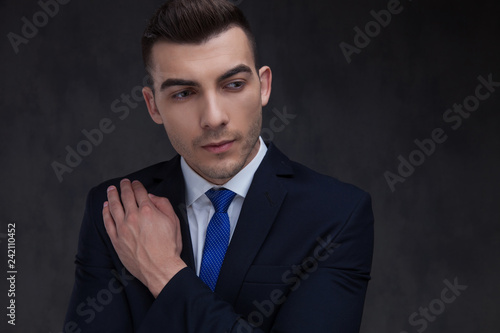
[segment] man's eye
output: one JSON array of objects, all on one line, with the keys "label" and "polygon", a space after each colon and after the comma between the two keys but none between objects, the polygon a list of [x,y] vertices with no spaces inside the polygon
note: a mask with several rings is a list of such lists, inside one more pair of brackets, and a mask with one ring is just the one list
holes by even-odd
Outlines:
[{"label": "man's eye", "polygon": [[238,90],[242,88],[245,84],[245,82],[241,81],[234,81],[236,82],[232,82],[226,85],[226,89],[227,88],[235,90]]},{"label": "man's eye", "polygon": [[184,90],[184,91],[179,92],[173,95],[172,97],[173,99],[180,100],[188,98],[189,96],[193,94],[193,92],[188,90]]}]

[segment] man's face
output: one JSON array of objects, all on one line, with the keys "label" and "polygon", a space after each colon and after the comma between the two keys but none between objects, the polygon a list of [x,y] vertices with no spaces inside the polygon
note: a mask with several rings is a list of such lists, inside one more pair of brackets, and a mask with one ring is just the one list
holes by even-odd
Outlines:
[{"label": "man's face", "polygon": [[142,90],[151,116],[156,123],[163,124],[174,148],[199,175],[215,184],[224,184],[249,163],[258,151],[262,119],[262,106],[267,104],[271,89],[271,72],[269,67],[263,67],[259,70],[260,78],[256,71],[252,51],[247,37],[241,28],[234,27],[202,44],[177,44],[163,41],[155,44],[152,50],[152,67],[151,72],[154,82],[154,94],[147,86]]}]

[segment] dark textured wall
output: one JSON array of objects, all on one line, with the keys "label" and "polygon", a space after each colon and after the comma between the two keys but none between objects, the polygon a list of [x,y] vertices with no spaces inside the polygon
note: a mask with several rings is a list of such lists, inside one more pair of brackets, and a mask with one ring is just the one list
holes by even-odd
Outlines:
[{"label": "dark textured wall", "polygon": [[[500,266],[499,154],[500,86],[494,84],[476,91],[483,79],[500,83],[500,5],[495,1],[401,1],[400,7],[391,7],[394,1],[315,1],[239,0],[238,4],[251,20],[259,43],[261,63],[270,65],[274,72],[273,97],[264,112],[265,139],[271,138],[291,157],[317,170],[358,186],[372,193],[377,227],[372,279],[366,301],[362,332],[496,332],[500,324],[498,313]],[[16,223],[16,327],[6,325],[7,287],[5,276],[0,279],[0,332],[60,332],[73,282],[73,263],[86,193],[91,187],[108,178],[125,174],[174,155],[163,129],[150,120],[143,102],[123,99],[137,92],[145,75],[141,61],[139,41],[145,22],[162,1],[97,1],[67,0],[46,22],[37,1],[0,1],[1,136],[0,277],[7,274],[7,224]],[[75,161],[58,180],[52,163],[66,164],[67,147],[75,149],[85,136],[81,131],[97,128],[102,121],[112,127],[81,161]],[[285,111],[296,116],[280,131],[270,131],[270,119]],[[453,301],[441,302],[441,294],[449,282],[467,286]],[[372,12],[389,7],[395,12],[387,25],[377,30]],[[357,26],[364,31],[367,23],[372,38],[355,40]],[[33,14],[38,21],[38,31],[23,30],[26,21],[33,22]],[[417,152],[416,140],[426,143],[427,154]],[[398,168],[401,161],[410,159],[419,166]],[[13,33],[25,40],[14,48]],[[464,102],[471,111],[453,112]],[[351,51],[348,62],[339,45]],[[427,319],[418,313],[431,306]],[[433,134],[439,143],[428,143]],[[386,179],[389,171],[393,189]]]}]

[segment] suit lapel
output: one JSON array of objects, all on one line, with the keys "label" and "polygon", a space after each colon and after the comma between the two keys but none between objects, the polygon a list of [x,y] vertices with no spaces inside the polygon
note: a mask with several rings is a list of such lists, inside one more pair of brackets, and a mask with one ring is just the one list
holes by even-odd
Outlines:
[{"label": "suit lapel", "polygon": [[166,163],[164,167],[160,169],[155,176],[155,180],[159,182],[150,192],[155,195],[168,198],[174,210],[180,221],[182,240],[183,248],[182,246],[181,258],[190,268],[195,269],[193,253],[185,202],[185,184],[184,179],[180,165],[180,157],[178,154],[176,157]]},{"label": "suit lapel", "polygon": [[264,159],[255,174],[251,185],[243,204],[235,231],[225,256],[216,287],[216,292],[224,299],[234,305],[246,274],[265,239],[276,217],[287,192],[280,180],[280,176],[291,176],[292,170],[288,158],[271,144]]}]

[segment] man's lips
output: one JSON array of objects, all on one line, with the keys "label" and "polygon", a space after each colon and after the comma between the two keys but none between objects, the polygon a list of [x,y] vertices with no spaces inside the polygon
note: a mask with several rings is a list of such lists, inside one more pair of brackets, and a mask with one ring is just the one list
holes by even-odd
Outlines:
[{"label": "man's lips", "polygon": [[232,146],[234,142],[234,140],[225,140],[227,141],[223,141],[216,143],[212,143],[202,146],[204,149],[212,153],[218,154],[223,153],[229,150]]}]

